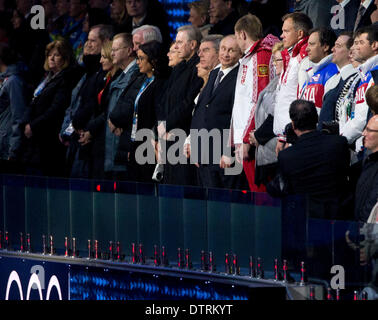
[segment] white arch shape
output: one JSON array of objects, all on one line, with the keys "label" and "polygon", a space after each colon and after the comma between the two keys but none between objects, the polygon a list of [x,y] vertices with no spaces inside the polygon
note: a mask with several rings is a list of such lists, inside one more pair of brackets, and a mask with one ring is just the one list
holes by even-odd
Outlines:
[{"label": "white arch shape", "polygon": [[62,295],[60,285],[58,280],[56,276],[54,274],[50,279],[47,290],[46,296],[46,300],[49,300],[50,296],[50,293],[53,286],[55,286],[58,292],[59,298],[59,300],[62,300]]},{"label": "white arch shape", "polygon": [[23,295],[21,282],[18,274],[16,271],[12,271],[9,277],[7,285],[6,292],[5,300],[9,300],[9,293],[11,284],[12,284],[14,280],[18,286],[19,291],[21,300],[23,300]]},{"label": "white arch shape", "polygon": [[43,298],[41,284],[38,277],[36,273],[33,273],[30,278],[27,290],[26,300],[29,300],[31,288],[33,284],[36,284],[37,286],[40,298],[40,300],[43,300]]}]

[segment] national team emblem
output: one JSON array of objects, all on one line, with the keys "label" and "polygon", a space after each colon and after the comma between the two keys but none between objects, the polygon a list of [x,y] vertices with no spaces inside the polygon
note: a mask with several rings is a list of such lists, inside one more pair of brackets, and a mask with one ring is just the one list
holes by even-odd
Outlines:
[{"label": "national team emblem", "polygon": [[269,76],[269,69],[268,65],[262,64],[261,64],[257,66],[258,73],[258,77],[264,77]]}]

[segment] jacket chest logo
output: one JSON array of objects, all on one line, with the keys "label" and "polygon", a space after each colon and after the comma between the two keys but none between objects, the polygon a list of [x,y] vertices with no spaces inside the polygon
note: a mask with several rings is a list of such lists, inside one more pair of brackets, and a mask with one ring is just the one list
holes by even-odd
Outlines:
[{"label": "jacket chest logo", "polygon": [[245,85],[244,84],[246,79],[248,67],[247,65],[242,65],[242,71],[241,84]]}]

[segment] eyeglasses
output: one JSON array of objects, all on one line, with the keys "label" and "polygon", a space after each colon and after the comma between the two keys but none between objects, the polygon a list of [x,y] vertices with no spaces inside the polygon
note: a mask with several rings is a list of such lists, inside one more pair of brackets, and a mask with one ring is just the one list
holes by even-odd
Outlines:
[{"label": "eyeglasses", "polygon": [[126,47],[122,47],[114,49],[112,47],[111,52],[115,52],[125,48],[128,48]]},{"label": "eyeglasses", "polygon": [[369,133],[374,132],[376,132],[377,134],[378,130],[371,129],[367,127],[365,127],[365,131]]}]

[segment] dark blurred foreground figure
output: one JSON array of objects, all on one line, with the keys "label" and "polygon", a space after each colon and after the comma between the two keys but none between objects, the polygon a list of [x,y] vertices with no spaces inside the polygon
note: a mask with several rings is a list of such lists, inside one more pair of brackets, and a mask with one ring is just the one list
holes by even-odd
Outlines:
[{"label": "dark blurred foreground figure", "polygon": [[364,137],[364,146],[372,152],[364,161],[361,175],[357,183],[356,191],[355,212],[355,218],[360,221],[367,222],[374,206],[378,201],[378,115],[374,115],[369,121],[362,134]]},{"label": "dark blurred foreground figure", "polygon": [[316,130],[318,116],[314,103],[303,100],[297,100],[291,103],[289,112],[291,121],[293,139],[289,139],[293,145],[278,153],[278,175],[267,187],[267,191],[273,196],[284,196],[288,194],[299,194],[309,196],[309,214],[310,218],[329,219],[350,219],[351,213],[346,211],[343,204],[348,193],[347,186],[347,181],[350,159],[347,141],[344,137],[336,135],[328,135]]},{"label": "dark blurred foreground figure", "polygon": [[46,50],[44,67],[48,74],[35,90],[32,100],[25,113],[22,128],[24,130],[23,159],[28,167],[31,169],[30,173],[51,176],[63,176],[65,171],[64,165],[65,161],[65,147],[59,140],[58,136],[65,112],[70,103],[70,99],[72,90],[81,76],[81,70],[76,63],[73,55],[72,48],[66,40],[56,40],[47,45]]},{"label": "dark blurred foreground figure", "polygon": [[26,107],[27,93],[28,89],[24,77],[25,71],[24,73],[25,66],[19,62],[15,53],[7,45],[0,43],[0,127],[0,159],[7,160],[11,159],[16,160],[18,159],[22,133],[19,129]]}]

